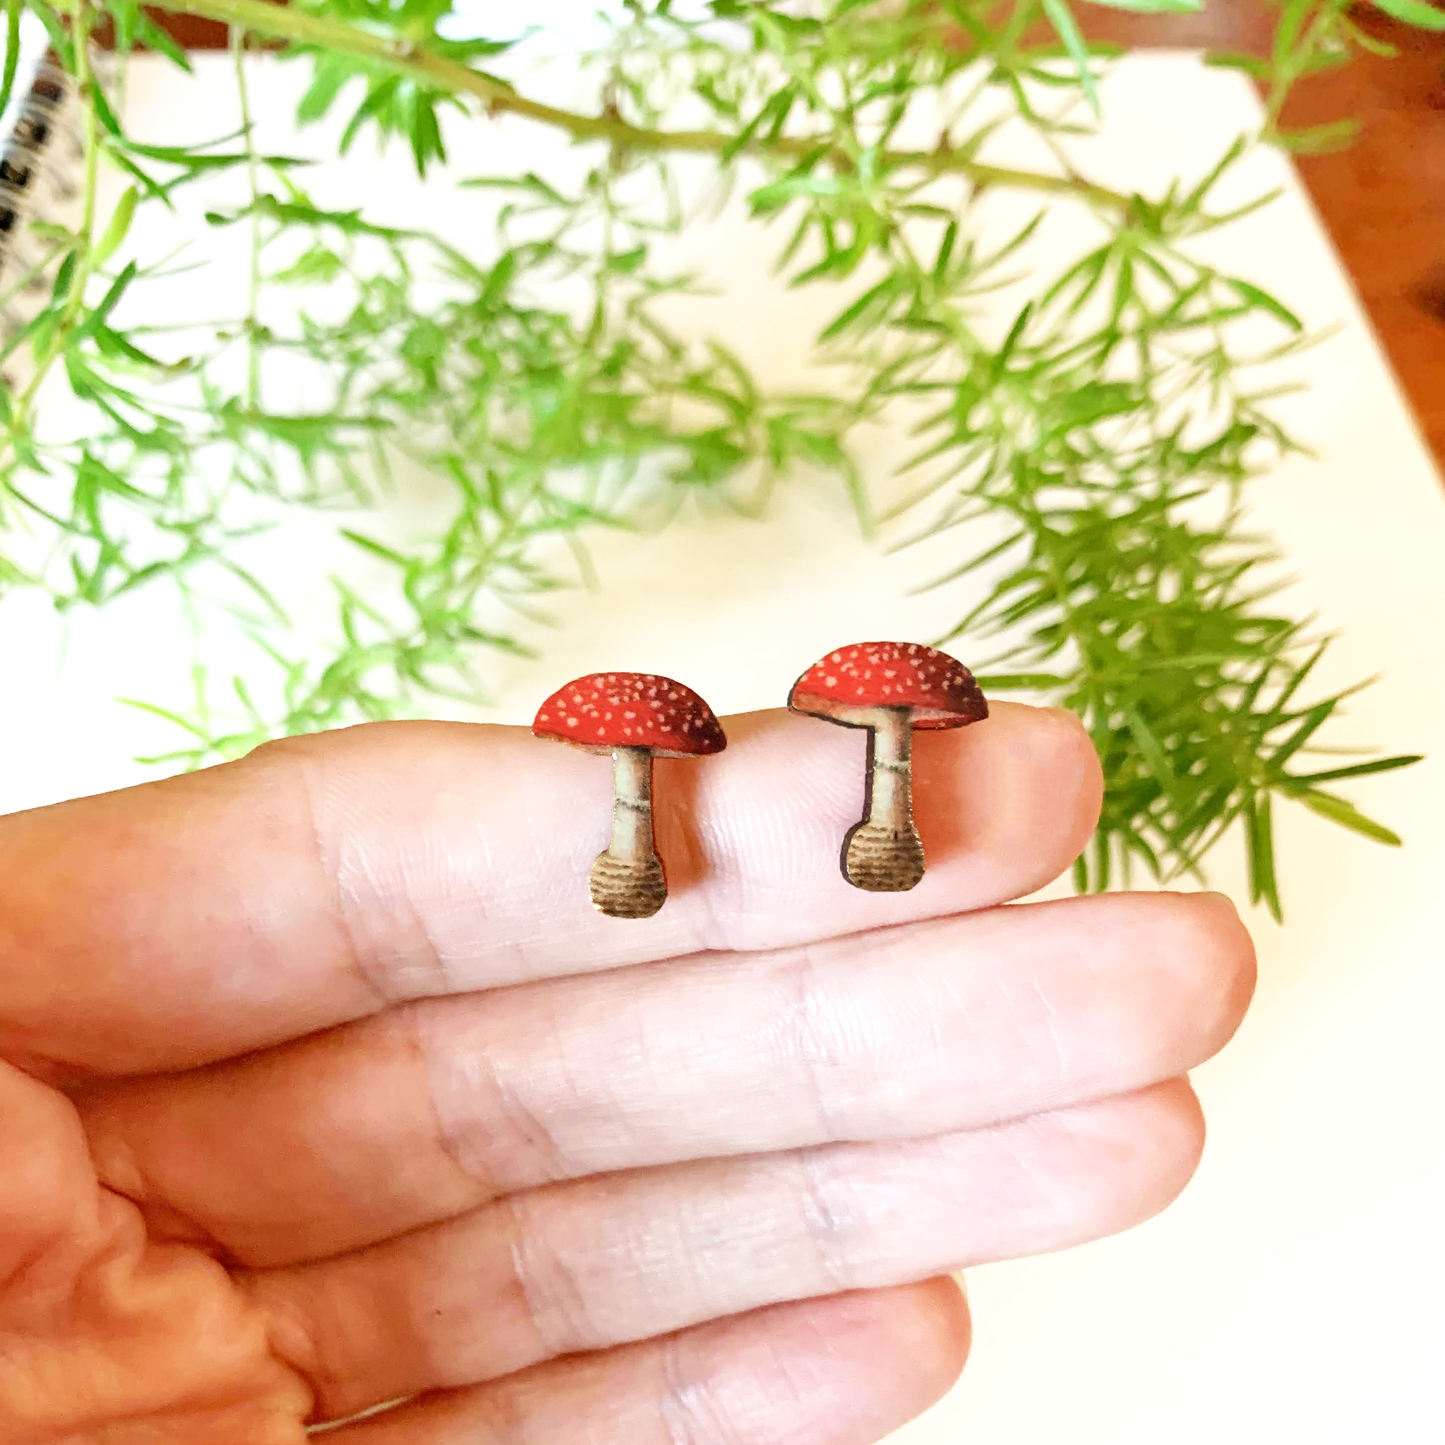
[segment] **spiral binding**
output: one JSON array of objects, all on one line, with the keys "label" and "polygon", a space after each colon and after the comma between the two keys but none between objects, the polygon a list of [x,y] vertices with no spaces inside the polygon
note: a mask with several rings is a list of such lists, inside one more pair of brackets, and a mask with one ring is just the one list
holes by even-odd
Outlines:
[{"label": "spiral binding", "polygon": [[[73,78],[59,65],[42,24],[28,13],[21,22],[19,53],[10,103],[0,118],[0,298],[0,333],[9,336],[26,324],[31,308],[25,304],[24,293],[42,293],[50,283],[45,273],[44,254],[27,240],[27,229],[35,219],[57,219],[55,208],[74,198],[77,190],[69,174],[81,154],[73,119],[75,90]],[[9,375],[0,380],[12,385]]]}]

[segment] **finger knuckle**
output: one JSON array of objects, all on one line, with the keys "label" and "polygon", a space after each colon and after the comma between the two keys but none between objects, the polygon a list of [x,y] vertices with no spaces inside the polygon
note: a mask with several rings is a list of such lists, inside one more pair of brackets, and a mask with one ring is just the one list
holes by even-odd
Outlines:
[{"label": "finger knuckle", "polygon": [[508,1215],[511,1267],[516,1289],[544,1358],[552,1358],[582,1350],[600,1348],[616,1342],[596,1319],[589,1290],[566,1250],[555,1247],[543,1210],[534,1212],[527,1195],[513,1195],[502,1201]]}]

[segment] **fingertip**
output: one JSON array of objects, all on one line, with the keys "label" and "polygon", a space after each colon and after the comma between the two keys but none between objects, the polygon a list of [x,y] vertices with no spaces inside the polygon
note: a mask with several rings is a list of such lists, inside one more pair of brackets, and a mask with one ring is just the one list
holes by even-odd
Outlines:
[{"label": "fingertip", "polygon": [[1148,925],[1154,932],[1156,955],[1169,966],[1181,985],[1180,1005],[1195,1022],[1195,1055],[1184,1062],[1189,1068],[1201,1063],[1222,1049],[1240,1027],[1252,999],[1257,980],[1257,959],[1253,941],[1231,898],[1216,892],[1168,892],[1127,896],[1154,915]]},{"label": "fingertip", "polygon": [[961,1275],[939,1275],[910,1286],[908,1304],[914,1312],[912,1322],[899,1332],[900,1345],[915,1365],[915,1380],[919,1388],[919,1410],[925,1409],[947,1394],[961,1376],[970,1352],[972,1339],[971,1313]]},{"label": "fingertip", "polygon": [[1062,873],[1084,849],[1099,823],[1104,795],[1104,778],[1100,758],[1082,718],[1061,706],[1037,709],[1039,765],[1056,786],[1055,806],[1059,809],[1059,844],[1062,862],[1038,887]]},{"label": "fingertip", "polygon": [[870,1428],[889,1434],[937,1403],[957,1382],[965,1366],[971,1345],[971,1318],[964,1290],[953,1276],[941,1275],[902,1285],[850,1292],[770,1308],[780,1326],[791,1317],[799,1330],[785,1354],[814,1375],[823,1361],[836,1389],[855,1395],[851,1407],[835,1394],[832,1404],[840,1419],[848,1418],[864,1439],[863,1418],[870,1417]]},{"label": "fingertip", "polygon": [[1193,1178],[1201,1162],[1207,1136],[1207,1126],[1202,1104],[1188,1077],[1181,1074],[1154,1087],[1148,1101],[1153,1111],[1152,1137],[1142,1167],[1152,1170],[1152,1188],[1143,1192],[1141,1221],[1161,1212],[1177,1199]]},{"label": "fingertip", "polygon": [[1098,1214],[1078,1236],[1087,1240],[1130,1229],[1158,1215],[1179,1197],[1198,1169],[1207,1137],[1203,1108],[1187,1076],[1180,1075],[1132,1094],[1075,1111],[1071,1126],[1078,1140],[1086,1142],[1085,1154],[1098,1161],[1096,1178],[1104,1185],[1093,1195]]},{"label": "fingertip", "polygon": [[968,875],[967,906],[974,907],[1024,897],[1058,878],[1081,852],[1098,823],[1104,784],[1098,756],[1081,721],[1068,710],[1002,702],[992,704],[989,720],[964,731],[963,745],[950,755],[945,750],[953,733],[921,734],[915,745],[921,750],[916,808],[930,866],[956,857]]}]

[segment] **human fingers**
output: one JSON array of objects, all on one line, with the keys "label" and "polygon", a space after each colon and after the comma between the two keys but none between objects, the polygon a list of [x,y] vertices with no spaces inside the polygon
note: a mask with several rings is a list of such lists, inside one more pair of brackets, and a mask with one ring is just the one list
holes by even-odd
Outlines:
[{"label": "human fingers", "polygon": [[149,1241],[136,1208],[98,1183],[79,1118],[64,1095],[10,1065],[0,1063],[0,1439],[9,1445],[89,1445],[183,1440],[189,1445],[299,1445],[313,1398],[304,1384],[269,1348],[266,1322],[217,1262],[199,1251]]},{"label": "human fingers", "polygon": [[604,1352],[555,1360],[487,1385],[429,1394],[385,1414],[323,1435],[327,1445],[523,1445],[584,1440],[596,1445],[873,1445],[941,1398],[957,1379],[969,1349],[969,1320],[962,1294],[954,1280],[943,1278],[897,1288],[780,1305]]},{"label": "human fingers", "polygon": [[966,1128],[1135,1089],[1192,1068],[1220,1048],[1238,1024],[1253,988],[1253,947],[1230,903],[1215,895],[1135,894],[1017,905],[766,953],[707,955],[455,998],[427,1000],[279,1048],[181,1075],[115,1081],[76,1096],[96,1163],[107,1183],[143,1206],[157,1235],[201,1242],[246,1265],[290,1263],[358,1247],[550,1181],[709,1157],[772,1151],[842,1140],[901,1138]]},{"label": "human fingers", "polygon": [[1202,1118],[1188,1083],[1180,1079],[1138,1093],[977,1130],[888,1143],[847,1144],[636,1171],[551,1186],[370,1248],[310,1264],[238,1276],[238,1282],[268,1319],[276,1352],[312,1387],[324,1419],[417,1391],[484,1382],[548,1359],[651,1337],[787,1300],[903,1284],[981,1263],[1064,1248],[1132,1226],[1172,1201],[1196,1167],[1203,1140]]},{"label": "human fingers", "polygon": [[1065,714],[1003,704],[974,728],[919,735],[914,763],[918,822],[932,865],[920,886],[907,894],[862,893],[839,876],[838,843],[861,809],[864,735],[779,711],[729,719],[730,748],[709,761],[659,760],[656,824],[674,895],[654,919],[618,920],[598,915],[587,900],[586,871],[607,832],[607,762],[508,728],[422,723],[375,724],[271,745],[234,764],[0,819],[0,1056],[52,1080],[185,1068],[287,1040],[415,998],[466,992],[707,950],[772,948],[996,903],[1032,890],[1066,867],[1091,831],[1099,802],[1099,767],[1080,725]]}]

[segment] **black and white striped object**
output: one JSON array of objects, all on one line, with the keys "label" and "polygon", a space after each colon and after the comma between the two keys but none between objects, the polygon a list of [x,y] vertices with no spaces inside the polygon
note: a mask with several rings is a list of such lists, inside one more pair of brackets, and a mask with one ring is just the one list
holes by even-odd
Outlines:
[{"label": "black and white striped object", "polygon": [[[27,11],[19,28],[19,52],[10,100],[0,116],[0,330],[9,335],[25,325],[50,282],[46,272],[58,245],[33,229],[36,220],[64,224],[66,204],[74,200],[77,188],[71,178],[79,158],[73,79],[55,62],[43,24]],[[13,357],[4,364],[7,379],[11,378]]]}]

